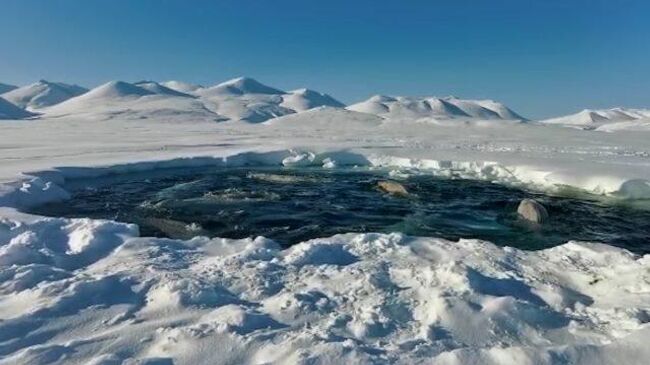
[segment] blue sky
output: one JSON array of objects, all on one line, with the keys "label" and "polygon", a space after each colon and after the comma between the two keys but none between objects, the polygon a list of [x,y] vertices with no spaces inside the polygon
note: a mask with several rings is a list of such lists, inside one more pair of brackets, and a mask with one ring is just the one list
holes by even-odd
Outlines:
[{"label": "blue sky", "polygon": [[329,93],[348,104],[378,93],[396,95],[453,95],[469,98],[490,98],[501,101],[527,117],[544,117],[572,112],[589,107],[650,107],[650,0],[573,0],[337,1],[230,0],[218,1],[143,0],[1,0],[0,9],[0,83],[26,84],[39,79],[74,82],[90,88],[112,79],[131,81],[176,79],[208,85],[241,75],[251,76],[266,84],[286,89],[305,86]]}]

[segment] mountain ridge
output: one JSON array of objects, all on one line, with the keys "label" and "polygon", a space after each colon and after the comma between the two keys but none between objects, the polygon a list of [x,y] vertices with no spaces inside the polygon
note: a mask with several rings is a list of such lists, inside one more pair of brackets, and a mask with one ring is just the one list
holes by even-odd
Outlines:
[{"label": "mountain ridge", "polygon": [[37,82],[8,91],[1,95],[4,99],[21,108],[30,110],[43,108],[58,104],[65,101],[83,94],[89,90],[77,85],[58,82],[52,82],[45,80],[39,80]]}]

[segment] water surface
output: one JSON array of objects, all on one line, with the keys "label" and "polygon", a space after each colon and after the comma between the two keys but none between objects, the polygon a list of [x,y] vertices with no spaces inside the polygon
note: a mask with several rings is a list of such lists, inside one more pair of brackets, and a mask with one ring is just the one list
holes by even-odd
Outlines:
[{"label": "water surface", "polygon": [[[554,246],[572,240],[598,241],[644,253],[650,252],[650,212],[624,206],[571,198],[540,195],[513,188],[481,181],[436,178],[429,175],[414,175],[399,181],[411,192],[409,197],[392,196],[377,189],[378,181],[390,179],[386,172],[361,169],[210,168],[188,168],[119,175],[94,179],[78,179],[65,186],[72,194],[71,200],[34,207],[32,213],[54,216],[103,218],[139,224],[142,236],[188,238],[198,235],[238,238],[261,235],[275,240],[286,246],[308,239],[349,232],[402,232],[409,235],[444,237],[448,239],[475,238],[524,249],[539,249]],[[524,198],[533,198],[543,203],[550,213],[550,220],[542,226],[531,226],[520,221],[516,214],[517,203]]]}]

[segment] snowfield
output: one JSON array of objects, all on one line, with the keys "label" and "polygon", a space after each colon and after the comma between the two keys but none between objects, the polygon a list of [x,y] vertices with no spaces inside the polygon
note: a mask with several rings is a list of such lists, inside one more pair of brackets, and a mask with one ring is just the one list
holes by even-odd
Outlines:
[{"label": "snowfield", "polygon": [[545,251],[525,252],[473,240],[453,242],[432,238],[413,238],[395,234],[348,234],[304,242],[282,252],[274,242],[261,238],[238,240],[196,238],[186,241],[137,237],[136,226],[106,221],[32,217],[5,210],[0,232],[5,245],[0,256],[2,267],[0,342],[1,364],[65,363],[70,364],[114,364],[130,359],[155,359],[182,364],[275,363],[340,363],[539,364],[570,363],[593,364],[642,364],[650,355],[647,347],[650,293],[648,282],[650,257],[640,258],[622,250],[598,244],[572,242]]},{"label": "snowfield", "polygon": [[168,167],[201,166],[212,169],[248,165],[321,166],[327,168],[354,165],[385,167],[397,174],[413,172],[484,180],[552,193],[583,192],[614,200],[624,199],[643,205],[650,197],[650,130],[644,127],[647,115],[640,112],[623,121],[620,114],[599,112],[598,128],[584,128],[582,116],[552,122],[527,121],[501,103],[451,98],[376,97],[346,108],[329,95],[306,89],[285,92],[242,77],[209,88],[180,82],[112,82],[49,106],[24,104],[39,116],[0,98],[0,114],[14,115],[0,125],[0,364],[336,364],[340,363],[517,364],[645,364],[650,357],[650,258],[594,242],[570,242],[544,251],[524,251],[466,238],[457,242],[399,234],[346,234],[306,241],[283,251],[275,242],[261,237],[238,240],[198,237],[183,241],[139,236],[137,226],[115,221],[34,216],[19,212],[23,207],[68,197],[65,180]]}]

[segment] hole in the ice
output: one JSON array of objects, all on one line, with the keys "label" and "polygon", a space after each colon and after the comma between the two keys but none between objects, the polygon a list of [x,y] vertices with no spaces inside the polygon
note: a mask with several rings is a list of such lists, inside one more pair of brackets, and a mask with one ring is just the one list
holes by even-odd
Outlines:
[{"label": "hole in the ice", "polygon": [[[448,239],[477,238],[524,249],[541,249],[574,240],[605,242],[641,253],[650,252],[650,212],[617,205],[609,205],[573,198],[545,196],[486,182],[435,178],[430,175],[413,175],[401,180],[411,194],[406,197],[385,194],[376,187],[378,182],[389,178],[387,172],[364,169],[317,169],[311,168],[247,167],[243,168],[201,168],[169,169],[71,181],[65,186],[72,194],[71,200],[34,207],[30,212],[53,216],[103,218],[135,223],[140,226],[142,235],[185,239],[199,235],[238,238],[261,235],[287,245],[314,238],[349,232],[402,232],[409,235],[444,237]],[[524,198],[535,198],[546,206],[550,214],[550,220],[539,228],[519,224],[516,213],[517,203]]]}]

